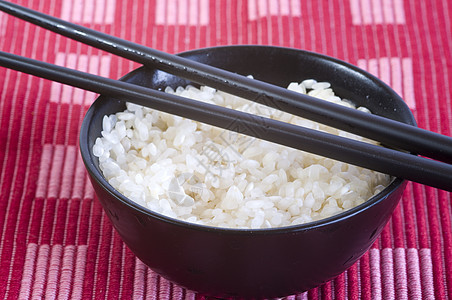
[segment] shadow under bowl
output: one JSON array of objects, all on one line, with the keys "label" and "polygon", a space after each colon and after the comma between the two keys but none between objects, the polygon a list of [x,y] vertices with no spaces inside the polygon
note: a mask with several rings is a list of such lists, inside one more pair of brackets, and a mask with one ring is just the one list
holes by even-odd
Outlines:
[{"label": "shadow under bowl", "polygon": [[[229,229],[196,225],[167,217],[140,206],[123,196],[106,181],[99,167],[98,159],[92,154],[92,148],[102,129],[102,117],[125,109],[125,101],[101,95],[89,109],[81,126],[80,141],[81,154],[98,198],[115,229],[132,252],[154,271],[167,279],[188,289],[216,297],[242,297],[249,298],[280,297],[309,290],[334,278],[352,265],[369,249],[384,227],[397,205],[405,186],[405,181],[397,178],[384,190],[363,204],[337,215],[318,221],[295,226],[267,229]],[[256,79],[285,87],[291,82],[310,78],[330,82],[336,94],[357,104],[369,108],[373,113],[410,124],[415,125],[414,117],[401,98],[391,89],[377,78],[345,62],[321,55],[300,50],[266,46],[226,46],[184,52],[181,56],[244,75],[253,75]],[[126,75],[122,80],[155,89],[163,89],[167,86],[185,86],[191,82],[158,70],[142,67]]]}]

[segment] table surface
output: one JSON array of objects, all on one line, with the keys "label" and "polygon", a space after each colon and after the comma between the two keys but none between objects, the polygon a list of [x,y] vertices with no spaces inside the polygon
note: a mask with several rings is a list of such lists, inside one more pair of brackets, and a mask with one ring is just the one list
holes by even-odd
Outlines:
[{"label": "table surface", "polygon": [[[120,240],[97,201],[78,152],[78,132],[85,112],[95,98],[94,94],[6,69],[0,69],[0,298],[117,299],[200,299],[206,297],[172,284],[144,266]],[[240,44],[267,44],[304,49],[332,56],[356,65],[378,76],[402,96],[414,114],[420,127],[450,136],[452,124],[452,4],[447,0],[410,1],[406,0],[280,0],[135,0],[51,0],[41,1],[23,0],[14,2],[51,15],[170,53],[210,46]],[[307,292],[289,297],[295,299],[452,299],[452,218],[451,193],[413,183],[409,183],[395,212],[379,238],[367,253],[353,266],[334,280]],[[138,66],[137,64],[75,42],[0,12],[0,50],[25,56],[117,79]]]}]

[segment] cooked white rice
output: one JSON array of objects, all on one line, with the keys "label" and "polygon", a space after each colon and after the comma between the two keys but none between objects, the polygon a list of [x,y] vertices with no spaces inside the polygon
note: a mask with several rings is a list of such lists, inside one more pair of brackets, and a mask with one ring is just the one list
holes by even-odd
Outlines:
[{"label": "cooked white rice", "polygon": [[[260,140],[176,116],[128,103],[125,111],[104,117],[102,136],[96,140],[92,151],[100,160],[100,167],[109,183],[128,198],[151,210],[174,218],[205,225],[232,228],[268,228],[299,224],[328,217],[359,205],[382,190],[389,182],[390,176],[269,142]],[[180,87],[175,90],[167,87],[166,92],[263,116],[359,140],[363,138],[307,120],[206,87],[197,88],[189,86],[185,88]],[[289,89],[353,108],[351,103],[336,97],[329,83],[306,80],[300,83],[290,83]],[[361,107],[356,109],[369,112],[366,108]]]}]

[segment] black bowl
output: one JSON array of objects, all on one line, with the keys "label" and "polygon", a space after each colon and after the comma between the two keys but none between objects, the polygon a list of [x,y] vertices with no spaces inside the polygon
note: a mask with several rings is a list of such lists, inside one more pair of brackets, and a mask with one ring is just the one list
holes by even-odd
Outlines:
[{"label": "black bowl", "polygon": [[[338,215],[307,224],[280,228],[252,230],[219,228],[196,225],[167,217],[140,206],[120,194],[104,178],[99,168],[97,158],[93,156],[92,148],[101,130],[103,116],[124,110],[124,101],[101,95],[88,111],[81,127],[80,140],[81,153],[98,198],[116,230],[133,253],[154,271],[171,281],[191,290],[218,297],[278,297],[306,291],[330,280],[343,272],[358,260],[371,246],[389,219],[396,206],[405,187],[405,181],[397,178],[383,191],[363,204]],[[257,79],[285,87],[292,81],[300,81],[309,78],[330,82],[338,95],[370,109],[373,113],[414,125],[414,118],[407,106],[395,92],[375,77],[347,63],[314,53],[292,49],[262,46],[230,46],[197,50],[179,54],[184,57],[229,70],[244,75],[251,74]],[[162,89],[167,86],[185,86],[191,82],[154,69],[140,68],[126,75],[122,80],[157,89]]]}]

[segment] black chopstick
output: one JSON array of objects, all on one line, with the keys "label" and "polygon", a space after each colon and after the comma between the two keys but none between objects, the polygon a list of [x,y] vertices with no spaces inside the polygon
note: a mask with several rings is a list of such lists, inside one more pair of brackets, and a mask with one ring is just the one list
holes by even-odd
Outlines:
[{"label": "black chopstick", "polygon": [[114,97],[120,101],[127,101],[146,106],[165,112],[241,133],[247,135],[306,151],[391,175],[446,190],[452,192],[452,165],[402,152],[341,137],[250,114],[218,106],[184,98],[144,87],[66,68],[0,51],[0,66],[5,67],[97,93]]},{"label": "black chopstick", "polygon": [[153,66],[172,74],[260,103],[321,123],[378,141],[385,145],[447,162],[452,163],[452,138],[416,127],[379,116],[365,113],[316,99],[306,95],[296,93],[283,88],[255,80],[177,56],[162,52],[59,19],[6,1],[0,1],[0,10],[57,33],[108,52],[149,66]]}]

